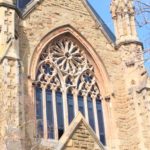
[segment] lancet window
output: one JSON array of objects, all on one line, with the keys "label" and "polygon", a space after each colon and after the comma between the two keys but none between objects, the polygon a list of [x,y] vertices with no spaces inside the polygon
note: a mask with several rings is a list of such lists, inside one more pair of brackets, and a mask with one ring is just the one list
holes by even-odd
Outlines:
[{"label": "lancet window", "polygon": [[48,44],[45,48],[41,53],[37,66],[36,80],[34,84],[35,85],[36,101],[36,109],[37,129],[38,135],[46,139],[53,139],[58,140],[63,134],[67,128],[79,111],[81,112],[91,127],[96,133],[101,142],[105,145],[105,133],[104,128],[103,115],[100,91],[99,90],[94,73],[94,68],[89,62],[85,53],[85,48],[73,37],[69,34],[65,34],[56,38]]}]

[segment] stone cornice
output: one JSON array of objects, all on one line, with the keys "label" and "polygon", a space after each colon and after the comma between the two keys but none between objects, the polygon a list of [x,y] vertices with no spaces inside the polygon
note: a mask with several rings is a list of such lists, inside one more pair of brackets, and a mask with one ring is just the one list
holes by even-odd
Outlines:
[{"label": "stone cornice", "polygon": [[124,40],[126,41],[121,41],[115,44],[115,49],[117,50],[123,45],[135,44],[140,45],[142,46],[142,49],[144,49],[143,46],[143,43],[137,40]]}]

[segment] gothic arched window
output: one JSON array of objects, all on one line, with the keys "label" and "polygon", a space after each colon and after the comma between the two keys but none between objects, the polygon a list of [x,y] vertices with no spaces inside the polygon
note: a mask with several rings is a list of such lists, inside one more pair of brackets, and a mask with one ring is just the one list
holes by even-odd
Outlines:
[{"label": "gothic arched window", "polygon": [[38,134],[42,137],[46,139],[54,139],[58,140],[72,121],[79,111],[81,112],[91,127],[96,133],[100,139],[103,144],[105,144],[105,137],[103,117],[102,107],[101,100],[100,92],[98,86],[94,73],[94,67],[90,63],[87,58],[85,52],[85,48],[74,38],[68,33],[67,33],[52,40],[45,48],[41,53],[38,61],[35,85],[36,97],[36,108],[37,128]]}]

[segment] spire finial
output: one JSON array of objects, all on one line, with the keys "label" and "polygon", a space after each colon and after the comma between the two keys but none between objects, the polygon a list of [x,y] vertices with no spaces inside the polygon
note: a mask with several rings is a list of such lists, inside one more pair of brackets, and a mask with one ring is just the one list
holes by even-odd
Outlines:
[{"label": "spire finial", "polygon": [[137,33],[136,31],[135,16],[133,2],[133,0],[112,0],[111,7],[110,7],[112,15],[112,17],[114,21],[115,31],[117,40],[117,44],[118,43],[131,40],[134,41],[134,40],[138,41]]}]

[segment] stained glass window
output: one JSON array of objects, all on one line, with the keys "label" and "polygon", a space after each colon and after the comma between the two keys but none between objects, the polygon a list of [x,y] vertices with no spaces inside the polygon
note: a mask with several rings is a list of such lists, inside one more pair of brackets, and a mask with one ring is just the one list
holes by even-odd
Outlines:
[{"label": "stained glass window", "polygon": [[[38,67],[35,84],[36,93],[36,110],[37,126],[38,132],[42,138],[56,139],[60,139],[63,134],[74,118],[77,113],[74,113],[80,111],[83,115],[89,124],[96,133],[98,135],[100,135],[100,139],[103,144],[106,144],[105,139],[104,125],[103,118],[102,107],[100,99],[95,99],[100,93],[94,73],[93,67],[88,60],[84,52],[84,48],[80,46],[72,36],[68,38],[68,33],[67,35],[58,37],[58,38],[51,41],[41,53],[40,58],[38,63]],[[99,132],[96,130],[99,126]],[[98,125],[96,124],[98,120]]]},{"label": "stained glass window", "polygon": [[52,96],[52,91],[48,89],[46,91],[46,105],[47,117],[47,121],[48,133],[48,137],[51,139],[55,138],[54,137],[54,128],[53,115],[53,111]]},{"label": "stained glass window", "polygon": [[99,134],[101,142],[105,145],[106,144],[105,139],[105,133],[104,128],[103,115],[101,102],[98,98],[96,102],[97,108],[98,121],[99,129]]},{"label": "stained glass window", "polygon": [[68,110],[69,124],[71,123],[74,117],[74,108],[73,95],[70,93],[67,94]]},{"label": "stained glass window", "polygon": [[88,96],[88,112],[89,122],[93,130],[95,130],[95,122],[94,118],[93,105],[92,100],[90,96]]},{"label": "stained glass window", "polygon": [[80,96],[79,94],[78,99],[78,103],[79,111],[83,114],[81,115],[85,116],[84,103],[83,96]]},{"label": "stained glass window", "polygon": [[43,137],[43,112],[42,97],[42,89],[41,88],[37,86],[36,89],[36,114],[37,124],[38,136]]},{"label": "stained glass window", "polygon": [[64,124],[63,109],[62,94],[61,92],[57,91],[56,94],[57,108],[57,114],[58,128],[58,137],[60,138],[64,132]]}]

